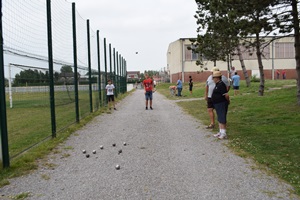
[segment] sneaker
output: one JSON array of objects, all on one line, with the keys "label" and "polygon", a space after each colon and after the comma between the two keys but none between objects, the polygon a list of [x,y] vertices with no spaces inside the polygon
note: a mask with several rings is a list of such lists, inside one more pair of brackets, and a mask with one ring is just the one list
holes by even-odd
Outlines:
[{"label": "sneaker", "polygon": [[117,110],[115,107],[114,110]]},{"label": "sneaker", "polygon": [[213,136],[218,138],[222,135],[221,134],[219,131],[218,133],[213,135]]},{"label": "sneaker", "polygon": [[108,109],[111,110],[111,108]]},{"label": "sneaker", "polygon": [[151,110],[154,110],[152,109],[154,108],[150,107]]},{"label": "sneaker", "polygon": [[227,135],[226,134],[222,134],[217,138],[220,139],[226,139],[227,137]]},{"label": "sneaker", "polygon": [[148,107],[146,107],[146,110],[148,110]]}]

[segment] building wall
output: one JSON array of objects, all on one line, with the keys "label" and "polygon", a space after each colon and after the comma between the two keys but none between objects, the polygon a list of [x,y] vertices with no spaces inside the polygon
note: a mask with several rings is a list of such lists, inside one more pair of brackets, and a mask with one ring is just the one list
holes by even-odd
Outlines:
[{"label": "building wall", "polygon": [[[186,47],[191,45],[190,39],[180,39],[173,42],[169,45],[167,56],[168,70],[170,74],[170,82],[176,82],[180,76],[184,82],[189,81],[188,77],[192,74],[194,81],[201,80],[201,81],[206,80],[207,74],[210,74],[210,70],[214,67],[214,63],[210,61],[203,61],[204,65],[203,68],[207,68],[208,72],[204,71],[198,66],[196,64],[196,60],[186,60],[186,51],[187,51]],[[265,77],[267,79],[272,79],[272,70],[275,72],[278,68],[281,72],[284,68],[286,71],[287,79],[296,79],[296,62],[294,56],[287,58],[276,58],[280,51],[285,51],[285,49],[280,49],[280,43],[289,43],[289,45],[294,42],[294,37],[288,37],[286,38],[282,38],[275,41],[268,46],[265,51],[265,58],[263,58],[263,62]],[[249,72],[249,76],[256,74],[259,78],[259,72],[258,63],[255,53],[251,56],[246,56],[249,58],[244,58],[244,61],[246,68]],[[228,70],[228,66],[227,62],[221,61],[217,61],[216,65],[220,70],[224,72]],[[240,62],[236,56],[232,62],[232,66],[236,66],[235,67],[238,72],[242,70]],[[184,72],[182,74],[182,68]]]},{"label": "building wall", "polygon": [[[208,76],[212,74],[210,71],[205,71],[201,72],[188,72],[184,73],[184,77],[187,83],[189,79],[189,76],[192,76],[193,81],[196,82],[206,82]],[[297,78],[296,69],[285,69],[286,73],[286,78],[289,79],[295,79]],[[182,78],[182,74],[181,72],[177,72],[179,73],[172,74],[172,83],[176,83],[179,78]],[[265,79],[272,79],[272,70],[264,70]],[[251,79],[251,76],[256,74],[258,72],[255,70],[247,70],[248,75]],[[238,75],[240,75],[241,79],[241,80],[245,80],[245,78],[242,70],[237,70]],[[226,70],[222,70],[221,72],[224,76],[229,77],[228,71]],[[282,74],[280,74],[280,78],[278,79],[283,79]],[[274,79],[277,79],[276,74],[274,74]],[[284,69],[279,69],[281,71],[280,72]],[[260,76],[255,76],[258,77]]]}]

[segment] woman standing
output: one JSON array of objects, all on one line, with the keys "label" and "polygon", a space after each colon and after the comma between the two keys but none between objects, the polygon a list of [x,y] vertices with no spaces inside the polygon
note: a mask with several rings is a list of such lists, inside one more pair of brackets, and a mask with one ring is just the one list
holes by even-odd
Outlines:
[{"label": "woman standing", "polygon": [[222,75],[220,71],[214,71],[213,74],[213,79],[216,84],[212,94],[212,102],[216,111],[219,124],[219,132],[216,134],[214,136],[220,139],[224,139],[228,136],[226,134],[226,130],[227,116],[228,106],[230,102],[229,96],[227,92],[227,88],[225,84],[221,79]]}]

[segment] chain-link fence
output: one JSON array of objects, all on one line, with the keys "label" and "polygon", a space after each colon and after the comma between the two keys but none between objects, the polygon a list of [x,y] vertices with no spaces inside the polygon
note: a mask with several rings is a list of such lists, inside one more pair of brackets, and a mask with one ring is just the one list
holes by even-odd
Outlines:
[{"label": "chain-link fence", "polygon": [[76,10],[75,3],[70,3],[66,1],[52,0],[30,0],[28,1],[4,1],[1,5],[2,16],[0,21],[1,25],[1,31],[0,68],[0,82],[1,136],[1,145],[3,166],[8,168],[10,159],[18,155],[48,138],[55,137],[60,131],[102,107],[106,105],[105,85],[108,79],[112,80],[116,88],[115,95],[126,92],[126,61],[110,44],[106,45],[106,38],[100,37],[99,31],[94,31],[90,26],[89,20],[84,20]]}]

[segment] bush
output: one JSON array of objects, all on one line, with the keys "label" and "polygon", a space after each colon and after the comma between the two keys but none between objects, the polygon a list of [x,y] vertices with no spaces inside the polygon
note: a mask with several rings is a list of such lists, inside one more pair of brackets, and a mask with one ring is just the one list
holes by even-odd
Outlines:
[{"label": "bush", "polygon": [[258,79],[256,75],[252,75],[251,78],[251,82],[260,82],[260,78],[259,77]]}]

